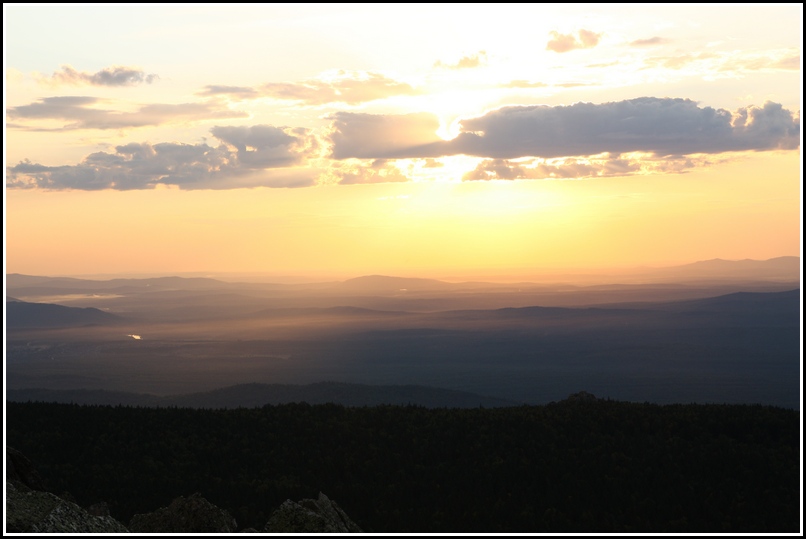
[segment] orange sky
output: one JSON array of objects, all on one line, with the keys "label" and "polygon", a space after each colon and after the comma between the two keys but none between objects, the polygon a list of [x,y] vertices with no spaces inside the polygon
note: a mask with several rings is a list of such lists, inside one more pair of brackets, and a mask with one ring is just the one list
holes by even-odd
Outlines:
[{"label": "orange sky", "polygon": [[560,6],[481,6],[456,14],[451,7],[353,6],[171,7],[142,9],[4,5],[16,23],[6,29],[6,124],[5,271],[38,275],[169,274],[188,272],[236,272],[333,277],[378,273],[412,276],[525,275],[555,268],[598,268],[681,264],[710,258],[759,259],[801,254],[800,61],[802,6],[685,7],[648,6],[637,14],[623,6],[579,10]]}]

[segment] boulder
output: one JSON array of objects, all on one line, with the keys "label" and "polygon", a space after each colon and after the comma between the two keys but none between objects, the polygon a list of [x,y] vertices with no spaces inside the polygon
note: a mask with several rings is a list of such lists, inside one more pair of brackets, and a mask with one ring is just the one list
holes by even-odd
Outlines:
[{"label": "boulder", "polygon": [[294,502],[290,499],[285,501],[278,509],[273,512],[263,530],[264,533],[362,533],[361,528],[350,519],[336,503],[320,492],[317,500],[304,499],[299,502]]},{"label": "boulder", "polygon": [[237,525],[235,519],[226,511],[214,505],[202,497],[198,492],[186,498],[181,496],[172,501],[168,507],[164,507],[150,513],[133,515],[128,528],[135,533],[233,533],[237,531]]},{"label": "boulder", "polygon": [[24,455],[15,449],[7,446],[6,449],[6,481],[15,481],[20,483],[33,490],[42,491],[47,490],[43,480],[35,468],[32,462]]},{"label": "boulder", "polygon": [[108,516],[93,516],[77,505],[49,493],[29,489],[23,483],[15,481],[6,481],[6,532],[21,533],[128,533],[127,529],[120,523]]}]

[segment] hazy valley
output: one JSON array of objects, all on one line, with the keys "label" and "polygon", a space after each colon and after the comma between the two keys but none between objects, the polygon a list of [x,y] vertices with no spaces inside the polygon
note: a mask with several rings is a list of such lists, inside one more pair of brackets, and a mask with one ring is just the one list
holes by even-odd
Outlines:
[{"label": "hazy valley", "polygon": [[205,392],[242,384],[308,385],[323,382],[377,386],[423,386],[470,393],[512,403],[543,404],[582,390],[613,399],[657,403],[760,403],[799,409],[800,260],[794,256],[764,261],[710,261],[673,268],[637,271],[609,277],[611,284],[590,276],[569,282],[517,283],[450,283],[436,280],[370,276],[339,282],[296,284],[235,283],[203,278],[159,278],[96,280],[7,275],[7,388],[10,398],[23,389],[96,390],[165,396]]}]

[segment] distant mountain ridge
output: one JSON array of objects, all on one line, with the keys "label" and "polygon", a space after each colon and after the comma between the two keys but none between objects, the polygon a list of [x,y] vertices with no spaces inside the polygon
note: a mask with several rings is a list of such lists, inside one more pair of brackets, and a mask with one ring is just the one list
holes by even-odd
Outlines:
[{"label": "distant mountain ridge", "polygon": [[209,278],[171,276],[147,278],[120,278],[105,280],[97,280],[66,277],[57,277],[35,276],[13,273],[6,276],[7,287],[16,287],[39,286],[44,285],[69,287],[77,289],[85,289],[114,288],[124,286],[151,286],[170,287],[180,285],[194,284],[198,289],[221,285],[229,283]]},{"label": "distant mountain ridge", "polygon": [[260,407],[269,404],[282,404],[300,402],[311,404],[333,403],[353,407],[372,406],[388,404],[422,406],[428,408],[466,408],[516,406],[518,402],[461,391],[414,385],[370,385],[334,382],[321,382],[307,385],[265,384],[242,384],[209,391],[182,395],[161,396],[100,390],[66,390],[32,389],[7,390],[6,399],[11,402],[50,402],[95,405],[120,405],[154,407],[219,408]]},{"label": "distant mountain ridge", "polygon": [[349,279],[341,283],[341,287],[345,289],[361,291],[367,293],[404,293],[410,290],[445,290],[456,286],[452,283],[434,279],[418,278],[410,278],[380,275],[370,275]]},{"label": "distant mountain ridge", "polygon": [[800,257],[792,256],[786,256],[763,260],[755,260],[749,259],[732,261],[734,260],[715,259],[696,262],[684,265],[657,269],[658,273],[673,277],[691,279],[748,279],[794,281],[799,281],[801,268]]},{"label": "distant mountain ridge", "polygon": [[[462,287],[513,286],[513,282],[504,284],[492,282],[464,282],[458,283],[426,278],[401,277],[385,275],[365,275],[338,282],[324,282],[301,284],[293,284],[230,282],[210,278],[169,276],[146,278],[121,278],[106,280],[97,280],[62,277],[36,276],[12,273],[6,275],[7,290],[19,291],[15,294],[23,297],[28,293],[37,294],[88,291],[107,291],[210,290],[226,288],[299,291],[305,289],[329,290],[365,294],[403,294],[416,291],[426,292],[449,291]],[[719,258],[675,266],[627,270],[625,276],[641,276],[655,280],[673,279],[692,280],[765,280],[800,282],[800,256],[784,256],[765,260],[725,260]],[[544,280],[536,277],[534,282],[525,281],[518,284],[527,285]],[[539,277],[542,272],[536,269],[535,275]],[[620,280],[617,275],[614,282]],[[568,277],[573,280],[573,273]]]},{"label": "distant mountain ridge", "polygon": [[758,311],[759,309],[776,308],[783,306],[788,306],[794,309],[799,309],[800,297],[800,289],[777,292],[738,292],[707,298],[674,302],[667,302],[661,305],[667,308],[686,309],[702,309],[716,308],[723,309],[727,308]]},{"label": "distant mountain ridge", "polygon": [[93,325],[108,325],[115,324],[121,321],[121,317],[91,307],[81,308],[44,303],[30,303],[7,298],[6,305],[6,329],[75,327]]}]

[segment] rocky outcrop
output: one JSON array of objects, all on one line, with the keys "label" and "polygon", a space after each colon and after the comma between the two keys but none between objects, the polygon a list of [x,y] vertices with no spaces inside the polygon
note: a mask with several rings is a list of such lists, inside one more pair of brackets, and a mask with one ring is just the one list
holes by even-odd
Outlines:
[{"label": "rocky outcrop", "polygon": [[42,491],[46,491],[47,489],[43,480],[35,468],[32,462],[25,456],[14,448],[6,447],[6,480],[20,483],[33,490]]},{"label": "rocky outcrop", "polygon": [[120,523],[108,516],[93,516],[77,505],[49,493],[29,489],[23,483],[16,481],[6,481],[6,531],[16,533],[128,533],[127,529]]},{"label": "rocky outcrop", "polygon": [[151,513],[133,515],[128,528],[134,533],[232,533],[237,531],[237,525],[235,519],[226,511],[214,505],[202,497],[198,492],[186,498],[181,496],[177,498],[167,507],[161,508]]},{"label": "rocky outcrop", "polygon": [[262,532],[267,533],[362,533],[361,528],[352,521],[336,503],[320,492],[317,500],[304,499],[299,502],[287,500],[276,510],[272,514]]},{"label": "rocky outcrop", "polygon": [[[178,497],[168,506],[149,513],[135,515],[127,528],[109,515],[109,506],[103,502],[96,503],[85,510],[69,499],[45,491],[45,485],[30,460],[14,449],[6,447],[6,531],[14,533],[135,533],[233,533],[237,531],[237,523],[230,513],[214,505],[197,493],[187,497]],[[336,503],[320,492],[318,499],[304,499],[298,502],[288,500],[273,512],[263,530],[245,528],[242,533],[335,533],[362,533],[361,528],[352,521]]]},{"label": "rocky outcrop", "polygon": [[99,502],[89,506],[86,510],[88,513],[94,516],[110,516],[110,512],[108,504],[105,502]]}]

